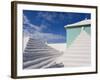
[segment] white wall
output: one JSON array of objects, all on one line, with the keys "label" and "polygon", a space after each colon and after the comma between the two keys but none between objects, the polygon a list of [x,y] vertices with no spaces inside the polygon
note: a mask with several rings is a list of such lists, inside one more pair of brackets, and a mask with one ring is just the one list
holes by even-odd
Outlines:
[{"label": "white wall", "polygon": [[67,47],[66,43],[57,43],[53,44],[48,44],[46,45],[50,46],[55,49],[61,52],[65,52],[65,51]]},{"label": "white wall", "polygon": [[[10,65],[11,65],[11,48],[10,47],[11,47],[11,41],[10,41],[11,39],[10,38],[11,38],[11,15],[10,15],[10,10],[11,8],[10,7],[11,4],[10,3],[11,1],[10,0],[0,0],[0,80],[14,80],[10,78],[10,71],[11,69],[10,68],[12,67]],[[99,77],[100,76],[100,69],[99,69],[99,74],[88,74],[88,75],[73,75],[73,76],[51,77],[49,78],[49,77],[47,78],[45,77],[45,78],[35,78],[34,79],[33,78],[28,80],[100,80],[100,77]],[[80,4],[81,5],[82,4],[82,5],[99,5],[99,7],[100,7],[100,0],[31,0],[31,1],[42,1],[42,2],[51,2],[51,3],[64,3],[64,4]],[[98,56],[99,57],[99,61],[100,61],[100,54]],[[98,43],[100,48],[100,42]],[[100,41],[100,36],[99,38],[98,41]],[[98,30],[100,30],[100,27],[98,27],[99,29]],[[100,17],[98,15],[99,19],[100,19]],[[99,14],[100,14],[100,11],[99,11]],[[100,34],[100,31],[99,31],[99,34]],[[100,64],[99,64],[99,67],[100,67]],[[24,80],[23,78],[22,80]],[[99,21],[100,22],[100,20]],[[100,9],[100,8],[99,9]],[[100,24],[99,24],[100,25]],[[99,52],[98,53],[99,53]]]}]

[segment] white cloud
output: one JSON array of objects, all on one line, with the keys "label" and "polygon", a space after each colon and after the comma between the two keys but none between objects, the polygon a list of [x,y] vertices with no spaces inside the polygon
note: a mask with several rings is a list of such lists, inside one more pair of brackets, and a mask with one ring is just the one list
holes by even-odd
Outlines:
[{"label": "white cloud", "polygon": [[49,41],[51,40],[55,40],[56,42],[56,40],[65,39],[65,37],[64,36],[51,33],[47,33],[39,32],[35,32],[35,33],[31,35],[33,37],[37,39],[39,38],[42,39]]},{"label": "white cloud", "polygon": [[43,29],[31,23],[30,22],[28,18],[24,15],[23,18],[23,23],[27,25],[31,28],[37,31],[41,31]]},{"label": "white cloud", "polygon": [[[43,29],[46,29],[48,27],[46,26],[43,24],[42,24],[39,26],[33,25],[35,24],[30,23],[29,19],[24,15],[24,22],[23,22],[25,25],[26,23],[29,28],[28,29],[24,29],[24,34],[22,35],[27,36],[33,37],[39,39],[37,38],[42,39],[43,39],[47,41],[50,40],[48,41],[52,40],[56,40],[55,41],[59,39],[65,39],[65,37],[64,36],[51,33],[45,33],[44,34]],[[27,30],[30,29],[31,27],[32,32],[30,33],[31,32]]]},{"label": "white cloud", "polygon": [[52,14],[48,12],[45,12],[45,15],[44,12],[38,12],[37,16],[37,20],[39,18],[43,18],[48,21],[53,22],[55,17],[57,16],[57,14],[52,12]]},{"label": "white cloud", "polygon": [[[67,14],[63,13],[58,12],[60,13],[53,12],[49,13],[51,12],[45,12],[45,15],[44,12],[38,12],[36,17],[38,18],[36,19],[42,18],[48,21],[53,23],[57,23],[59,21],[55,20],[56,18],[63,21],[64,20],[66,19],[65,15]],[[68,16],[67,15],[67,17],[68,17]]]},{"label": "white cloud", "polygon": [[28,24],[29,22],[29,21],[25,15],[23,15],[23,20],[24,24]]}]

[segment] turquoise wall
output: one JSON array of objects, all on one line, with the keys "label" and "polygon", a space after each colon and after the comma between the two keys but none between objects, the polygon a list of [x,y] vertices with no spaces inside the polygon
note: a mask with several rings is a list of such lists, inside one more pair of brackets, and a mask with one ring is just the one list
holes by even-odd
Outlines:
[{"label": "turquoise wall", "polygon": [[78,27],[76,28],[71,28],[67,29],[67,46],[68,46],[73,42],[80,32],[81,30],[82,29]]},{"label": "turquoise wall", "polygon": [[86,26],[88,27],[84,27],[84,29],[90,36],[91,34],[91,30],[90,26]]},{"label": "turquoise wall", "polygon": [[66,32],[67,38],[66,36],[67,40],[66,38],[67,42],[67,47],[69,47],[77,37],[80,33],[81,32],[81,28],[84,27],[84,30],[90,35],[91,35],[91,30],[89,25],[87,26],[83,27],[85,26],[83,26],[70,28],[65,28],[67,29]]}]

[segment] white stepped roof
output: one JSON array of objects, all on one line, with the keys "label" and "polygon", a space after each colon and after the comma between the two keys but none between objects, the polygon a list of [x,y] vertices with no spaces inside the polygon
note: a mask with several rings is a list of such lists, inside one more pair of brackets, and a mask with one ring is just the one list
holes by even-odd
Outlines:
[{"label": "white stepped roof", "polygon": [[83,66],[89,66],[91,62],[90,63],[91,57],[91,38],[83,29],[80,34],[69,48],[68,47],[66,51],[63,55],[63,56],[59,58],[59,61],[63,62],[64,66],[67,67]]},{"label": "white stepped roof", "polygon": [[[51,47],[46,44],[41,40],[40,39],[38,40],[39,39],[29,38],[25,38],[23,39],[28,39],[28,41],[25,40],[25,41],[27,44],[25,49],[23,53],[23,68],[26,69],[32,69],[43,68],[58,67],[62,67],[62,65],[60,64],[56,64],[56,58],[57,58],[62,55],[62,53]],[[58,65],[60,66],[57,66]]]},{"label": "white stepped roof", "polygon": [[89,19],[84,19],[86,20],[82,20],[82,21],[71,24],[64,26],[65,28],[70,27],[80,26],[83,25],[87,25],[91,24],[91,20]]}]

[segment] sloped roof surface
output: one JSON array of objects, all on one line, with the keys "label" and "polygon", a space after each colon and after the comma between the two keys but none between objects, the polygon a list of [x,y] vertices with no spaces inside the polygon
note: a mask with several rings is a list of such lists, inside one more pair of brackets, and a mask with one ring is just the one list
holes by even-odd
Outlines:
[{"label": "sloped roof surface", "polygon": [[71,24],[65,26],[65,28],[70,27],[79,26],[83,25],[87,25],[91,24],[91,20],[89,19],[84,19],[86,20],[82,20],[82,21]]}]

